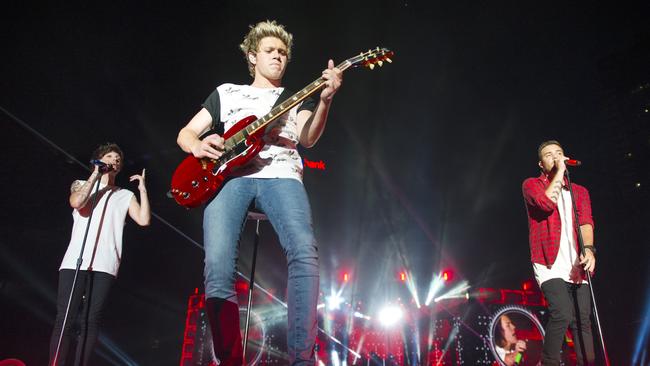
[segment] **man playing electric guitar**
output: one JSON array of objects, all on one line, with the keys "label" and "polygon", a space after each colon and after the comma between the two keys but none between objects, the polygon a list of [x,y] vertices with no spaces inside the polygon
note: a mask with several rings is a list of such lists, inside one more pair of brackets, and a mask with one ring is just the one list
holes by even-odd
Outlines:
[{"label": "man playing electric guitar", "polygon": [[[267,128],[264,147],[253,160],[230,175],[214,198],[205,207],[203,220],[205,255],[205,283],[206,307],[212,332],[215,354],[221,365],[242,365],[242,349],[239,325],[239,310],[234,286],[239,239],[248,208],[252,204],[265,213],[276,231],[287,257],[288,269],[288,324],[287,341],[291,365],[314,365],[314,345],[317,332],[317,304],[319,281],[318,251],[312,228],[311,210],[302,181],[302,163],[297,148],[298,143],[308,148],[314,145],[323,133],[332,99],[342,82],[342,73],[330,59],[323,73],[324,85],[317,104],[309,99],[297,105]],[[225,132],[242,119],[251,115],[262,116],[269,112],[284,89],[281,85],[282,78],[291,57],[292,35],[274,21],[264,21],[252,27],[240,46],[248,63],[253,82],[249,85],[221,84],[204,102],[202,108],[178,134],[177,143],[186,152],[198,158],[218,159],[224,151],[224,139],[215,134],[198,139],[216,123],[224,123]]]}]

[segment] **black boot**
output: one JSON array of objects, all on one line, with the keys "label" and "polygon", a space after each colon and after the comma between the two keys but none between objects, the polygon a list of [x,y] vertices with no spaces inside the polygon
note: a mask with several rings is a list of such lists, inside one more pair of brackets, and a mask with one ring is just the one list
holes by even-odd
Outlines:
[{"label": "black boot", "polygon": [[242,366],[243,362],[243,351],[239,320],[239,306],[232,302],[219,298],[207,298],[205,307],[209,320],[215,357],[220,361],[219,366]]}]

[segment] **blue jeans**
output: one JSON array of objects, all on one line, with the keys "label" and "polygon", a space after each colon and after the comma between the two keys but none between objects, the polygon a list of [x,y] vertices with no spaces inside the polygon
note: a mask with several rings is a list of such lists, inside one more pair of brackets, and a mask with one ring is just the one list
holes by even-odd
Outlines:
[{"label": "blue jeans", "polygon": [[288,321],[287,340],[289,355],[292,365],[314,365],[314,345],[317,332],[317,307],[319,280],[318,251],[313,232],[311,212],[306,192],[302,183],[294,179],[261,179],[238,177],[227,181],[217,195],[205,208],[203,221],[205,254],[205,288],[206,298],[220,298],[237,303],[237,296],[234,288],[239,239],[242,231],[249,206],[254,203],[256,208],[264,212],[277,233],[281,245],[286,256],[288,267],[287,299],[288,307]]}]

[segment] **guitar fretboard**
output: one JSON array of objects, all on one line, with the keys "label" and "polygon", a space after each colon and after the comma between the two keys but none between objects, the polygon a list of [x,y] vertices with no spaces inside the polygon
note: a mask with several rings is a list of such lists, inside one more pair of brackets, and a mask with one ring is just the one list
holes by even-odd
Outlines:
[{"label": "guitar fretboard", "polygon": [[[259,129],[263,128],[287,112],[292,108],[302,101],[322,88],[326,80],[320,77],[275,107],[268,113],[262,117],[256,120],[243,129],[224,141],[225,149],[230,150],[245,140],[250,135],[256,133]],[[343,71],[350,67],[353,64],[348,60],[347,60],[336,66],[339,70]]]}]

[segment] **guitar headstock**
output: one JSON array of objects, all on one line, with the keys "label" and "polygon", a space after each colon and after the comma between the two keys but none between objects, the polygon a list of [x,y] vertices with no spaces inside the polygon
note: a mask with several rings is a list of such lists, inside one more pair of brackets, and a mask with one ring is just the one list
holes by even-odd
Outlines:
[{"label": "guitar headstock", "polygon": [[369,50],[347,60],[350,64],[351,67],[356,67],[361,66],[370,68],[372,70],[377,65],[382,66],[384,62],[392,63],[391,56],[393,58],[394,52],[386,48],[377,47],[377,48]]}]

